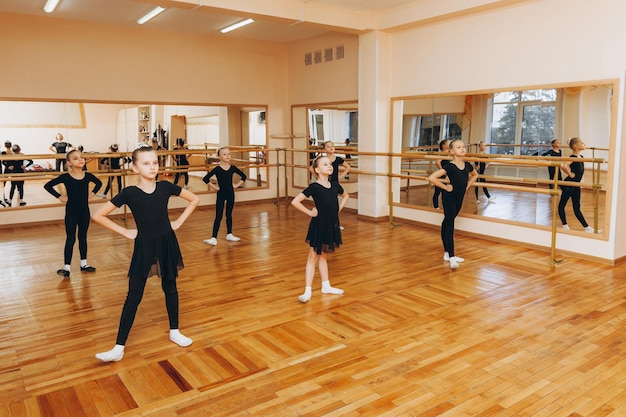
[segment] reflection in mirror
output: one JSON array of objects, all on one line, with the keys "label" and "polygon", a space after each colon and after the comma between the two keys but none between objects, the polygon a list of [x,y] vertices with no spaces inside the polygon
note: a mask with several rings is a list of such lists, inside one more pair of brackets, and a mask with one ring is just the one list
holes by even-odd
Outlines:
[{"label": "reflection in mirror", "polygon": [[[293,141],[292,148],[294,149],[292,174],[294,187],[305,188],[312,180],[308,167],[316,156],[322,153],[323,144],[328,141],[332,141],[335,146],[335,155],[350,165],[351,170],[358,170],[358,155],[353,153],[358,151],[358,105],[354,102],[347,103],[329,103],[312,105],[292,106],[292,131]],[[358,186],[358,174],[352,172],[342,180],[342,185],[347,192],[356,193]]]},{"label": "reflection in mirror", "polygon": [[[402,146],[401,174],[422,178],[436,169],[436,158],[423,158],[427,154],[444,156],[437,147],[442,140],[459,138],[465,142],[469,157],[478,157],[480,141],[486,144],[485,154],[497,159],[488,164],[482,177],[493,186],[486,192],[480,187],[468,191],[461,214],[484,216],[494,219],[548,226],[552,224],[552,197],[547,194],[539,194],[502,188],[497,184],[550,188],[551,178],[546,167],[533,166],[531,161],[555,162],[550,152],[552,140],[559,139],[561,144],[562,158],[568,158],[571,152],[567,145],[569,137],[582,137],[588,149],[582,153],[582,157],[603,159],[602,164],[586,163],[582,201],[582,210],[591,225],[594,215],[600,226],[605,223],[606,186],[611,174],[609,164],[614,125],[613,82],[594,82],[571,86],[552,86],[528,89],[519,88],[495,92],[394,99],[393,109],[402,109],[393,116],[401,118],[401,123],[392,125],[402,133],[392,135],[395,141],[401,140]],[[404,179],[397,182],[394,192],[395,203],[423,207],[435,207],[433,187],[422,179]],[[575,221],[574,213],[569,206],[565,213]],[[602,184],[601,189],[593,191],[593,183]],[[597,215],[593,203],[598,195]]]},{"label": "reflection in mirror", "polygon": [[[132,184],[134,177],[128,170],[130,165],[124,158],[138,146],[153,146],[162,153],[160,179],[171,181],[178,179],[178,184],[198,193],[207,192],[207,187],[201,179],[211,167],[206,164],[216,163],[215,150],[221,146],[232,146],[233,163],[249,175],[244,188],[267,187],[267,159],[263,150],[267,143],[267,106],[232,105],[228,106],[194,105],[58,102],[41,102],[6,100],[0,102],[0,143],[7,141],[20,146],[27,159],[33,159],[33,164],[26,169],[23,200],[29,205],[56,203],[55,199],[42,189],[42,183],[58,174],[55,149],[59,135],[68,148],[60,150],[60,157],[70,148],[83,147],[86,160],[86,169],[95,173],[103,182],[103,192],[110,177],[117,177],[117,160],[123,175],[124,185]],[[10,198],[10,179],[5,175],[1,183],[4,187],[3,201]],[[107,193],[109,198],[118,192],[116,178]]]}]

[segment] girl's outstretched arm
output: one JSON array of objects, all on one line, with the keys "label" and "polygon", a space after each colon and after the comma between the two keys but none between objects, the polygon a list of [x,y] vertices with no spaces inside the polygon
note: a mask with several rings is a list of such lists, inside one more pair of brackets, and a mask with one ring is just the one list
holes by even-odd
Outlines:
[{"label": "girl's outstretched arm", "polygon": [[199,197],[186,189],[182,189],[179,196],[184,199],[188,201],[189,203],[185,209],[181,214],[175,221],[171,222],[172,229],[176,230],[182,226],[182,225],[195,209],[199,203]]},{"label": "girl's outstretched arm", "polygon": [[107,228],[124,236],[130,239],[135,239],[137,235],[137,229],[127,229],[121,226],[114,222],[110,218],[106,217],[113,211],[117,208],[114,204],[109,201],[102,206],[96,213],[92,215],[92,219],[96,222]]},{"label": "girl's outstretched arm", "polygon": [[295,208],[311,217],[316,217],[318,213],[316,207],[314,207],[311,209],[306,208],[301,202],[307,198],[303,193],[299,193],[291,202],[291,205],[295,207]]}]

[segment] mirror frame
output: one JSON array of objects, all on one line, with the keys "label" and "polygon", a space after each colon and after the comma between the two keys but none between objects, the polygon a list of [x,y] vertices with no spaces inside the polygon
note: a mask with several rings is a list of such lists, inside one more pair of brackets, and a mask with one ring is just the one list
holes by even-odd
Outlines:
[{"label": "mirror frame", "polygon": [[[619,98],[620,79],[607,79],[605,80],[598,80],[540,85],[480,90],[461,92],[450,92],[439,94],[430,94],[392,97],[390,101],[390,133],[389,150],[392,154],[398,147],[396,142],[399,138],[400,142],[399,149],[403,149],[402,135],[404,112],[398,116],[396,103],[417,99],[431,99],[464,96],[474,96],[512,91],[568,88],[572,89],[600,85],[611,86],[612,90],[609,107],[610,115],[608,156],[606,160],[606,187],[601,190],[605,192],[603,203],[605,207],[604,222],[608,226],[611,215],[610,210],[613,198],[612,194],[615,173],[613,169],[615,158],[615,143],[617,123],[617,110]],[[542,228],[548,228],[548,226],[540,225],[533,223],[518,223],[514,221],[465,212],[461,211],[458,216],[509,224]],[[434,211],[433,207],[401,203],[397,201],[390,201],[390,205],[399,207],[422,210]],[[390,186],[394,192],[398,187],[394,181],[401,181],[398,179],[390,180]],[[473,142],[474,136],[470,135],[468,145],[476,145],[479,141]],[[562,139],[562,148],[567,149],[566,139]],[[491,128],[485,122],[485,129]],[[393,167],[399,167],[399,161]],[[599,227],[607,231],[608,227]],[[564,156],[568,155],[566,150]]]}]

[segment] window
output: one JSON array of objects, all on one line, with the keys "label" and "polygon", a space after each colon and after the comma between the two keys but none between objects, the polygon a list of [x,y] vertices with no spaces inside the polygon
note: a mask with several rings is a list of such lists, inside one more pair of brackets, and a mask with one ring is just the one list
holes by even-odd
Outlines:
[{"label": "window", "polygon": [[432,147],[437,146],[440,141],[444,139],[461,139],[462,127],[457,123],[460,115],[454,114],[444,114],[440,115],[428,115],[408,116],[409,120],[406,121],[411,125],[410,139],[410,148],[421,147]]},{"label": "window", "polygon": [[557,89],[543,89],[495,93],[493,98],[492,107],[491,144],[503,145],[492,148],[492,153],[522,155],[540,154],[544,148],[549,148],[551,141],[554,137],[555,116],[557,97]]}]

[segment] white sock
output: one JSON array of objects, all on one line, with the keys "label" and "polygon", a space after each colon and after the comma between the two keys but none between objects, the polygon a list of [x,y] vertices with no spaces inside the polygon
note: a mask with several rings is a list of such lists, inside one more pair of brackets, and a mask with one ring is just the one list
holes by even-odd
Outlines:
[{"label": "white sock", "polygon": [[192,344],[193,340],[190,338],[185,336],[180,333],[179,329],[170,329],[170,332],[169,336],[171,341],[179,345],[179,346],[186,347]]},{"label": "white sock", "polygon": [[329,294],[334,294],[339,295],[344,293],[344,290],[332,287],[329,281],[322,281],[322,293]]},{"label": "white sock", "polygon": [[456,261],[454,257],[453,257],[451,258],[450,259],[450,268],[453,269],[457,269],[459,266],[458,262]]},{"label": "white sock", "polygon": [[564,224],[563,227],[564,230],[570,230],[569,226],[566,224]]},{"label": "white sock", "polygon": [[65,264],[64,267],[65,270],[70,271],[70,267],[71,268],[69,264]]},{"label": "white sock", "polygon": [[81,259],[80,262],[80,266],[82,267],[86,267],[88,264],[86,259]]},{"label": "white sock", "polygon": [[302,295],[298,296],[299,301],[303,302],[301,303],[305,303],[307,302],[311,299],[312,293],[312,289],[310,286],[306,286],[305,289],[305,291]]},{"label": "white sock", "polygon": [[450,259],[449,252],[445,251],[447,252],[444,252],[443,259],[445,261],[449,261]]},{"label": "white sock", "polygon": [[98,353],[94,356],[98,359],[104,362],[110,362],[119,361],[123,358],[124,354],[124,345],[120,345],[116,344],[112,350],[105,352]]}]

